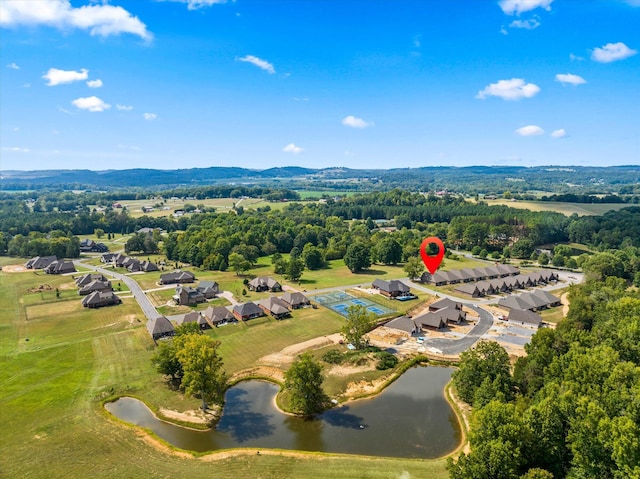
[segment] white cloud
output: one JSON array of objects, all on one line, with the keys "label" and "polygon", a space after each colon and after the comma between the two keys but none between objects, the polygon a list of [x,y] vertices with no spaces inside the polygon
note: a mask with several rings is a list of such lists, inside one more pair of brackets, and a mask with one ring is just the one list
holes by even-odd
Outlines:
[{"label": "white cloud", "polygon": [[182,3],[186,3],[188,10],[197,10],[197,9],[209,7],[215,4],[222,4],[227,3],[227,0],[163,0],[168,1]]},{"label": "white cloud", "polygon": [[505,25],[501,26],[500,33],[504,35],[508,35],[508,32],[504,26]]},{"label": "white cloud", "polygon": [[568,134],[565,129],[561,128],[561,129],[554,130],[551,134],[551,137],[556,138],[558,139],[567,137],[569,135]]},{"label": "white cloud", "polygon": [[552,9],[550,6],[553,0],[500,0],[498,3],[503,12],[508,15],[516,15],[539,8],[542,8],[548,11]]},{"label": "white cloud", "polygon": [[481,99],[486,99],[487,96],[496,96],[504,99],[505,100],[518,100],[522,98],[530,98],[536,95],[541,90],[538,86],[532,83],[525,83],[525,79],[515,78],[507,80],[500,80],[487,86],[476,95],[476,98]]},{"label": "white cloud", "polygon": [[111,108],[111,105],[107,104],[101,99],[95,96],[90,96],[92,97],[79,98],[70,102],[75,106],[80,109],[87,110],[91,112],[101,112]]},{"label": "white cloud", "polygon": [[103,83],[101,79],[97,79],[95,80],[90,80],[86,82],[87,86],[91,88],[99,88],[103,86]]},{"label": "white cloud", "polygon": [[585,79],[580,76],[568,73],[566,74],[556,74],[555,80],[560,82],[564,85],[569,84],[574,85],[574,86],[587,83]]},{"label": "white cloud", "polygon": [[157,114],[153,113],[144,113],[143,116],[145,120],[151,121],[157,119]]},{"label": "white cloud", "polygon": [[631,49],[621,42],[609,43],[600,48],[595,48],[592,53],[591,58],[592,60],[603,63],[607,63],[627,58],[637,54],[637,50]]},{"label": "white cloud", "polygon": [[575,53],[570,53],[569,57],[571,61],[584,61],[584,57],[579,56],[574,54]]},{"label": "white cloud", "polygon": [[126,105],[116,104],[116,109],[122,111],[130,111],[134,108],[132,106],[128,105]]},{"label": "white cloud", "polygon": [[18,70],[21,68],[14,62],[13,62],[9,64],[8,63],[7,68]]},{"label": "white cloud", "polygon": [[30,152],[30,149],[26,148],[18,147],[2,147],[2,150],[7,151],[21,153],[26,153]]},{"label": "white cloud", "polygon": [[358,128],[363,129],[374,125],[374,122],[368,122],[361,118],[353,116],[354,115],[350,115],[343,118],[342,123],[343,125],[348,126],[354,128]]},{"label": "white cloud", "polygon": [[523,29],[532,30],[540,26],[540,22],[534,18],[524,20],[513,20],[509,26],[511,28],[516,28]]},{"label": "white cloud", "polygon": [[266,71],[270,74],[275,74],[275,69],[272,64],[265,60],[259,58],[252,55],[247,55],[236,60],[250,63]]},{"label": "white cloud", "polygon": [[55,68],[50,68],[46,74],[41,77],[48,80],[47,86],[53,86],[61,84],[71,83],[77,81],[86,80],[88,77],[88,69],[82,69],[79,71],[68,71],[62,70]]},{"label": "white cloud", "polygon": [[298,154],[305,150],[300,147],[296,146],[294,143],[290,143],[283,148],[282,151],[287,153]]},{"label": "white cloud", "polygon": [[151,40],[153,36],[142,22],[122,7],[110,5],[106,3],[94,5],[86,5],[76,8],[71,5],[69,0],[41,0],[37,1],[0,1],[0,26],[11,27],[22,25],[32,26],[43,25],[54,27],[62,30],[75,29],[88,30],[91,36],[105,36],[129,33],[138,36],[146,40]]},{"label": "white cloud", "polygon": [[528,125],[517,129],[515,131],[518,135],[523,136],[537,136],[542,135],[544,134],[544,130],[540,127],[536,125]]}]

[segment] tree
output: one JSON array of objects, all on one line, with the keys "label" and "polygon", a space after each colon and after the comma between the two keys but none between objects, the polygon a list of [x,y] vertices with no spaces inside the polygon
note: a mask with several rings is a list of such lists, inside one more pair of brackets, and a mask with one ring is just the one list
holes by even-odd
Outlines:
[{"label": "tree", "polygon": [[402,247],[396,239],[390,236],[388,236],[377,242],[374,248],[374,255],[377,262],[385,264],[396,264],[402,260]]},{"label": "tree", "polygon": [[[483,400],[486,401],[487,390],[493,391],[496,395],[501,392],[501,400],[510,400],[512,393],[512,383],[510,373],[509,357],[504,348],[494,341],[485,341],[480,343],[473,349],[463,352],[460,356],[461,361],[459,368],[452,376],[454,385],[461,399],[469,404],[473,404],[478,390],[482,390]],[[489,381],[487,385],[485,379]]]},{"label": "tree", "polygon": [[228,265],[236,274],[238,276],[245,273],[251,267],[251,263],[247,260],[240,254],[236,253],[231,253],[229,256]]},{"label": "tree", "polygon": [[288,262],[287,262],[284,270],[284,274],[285,278],[289,280],[294,282],[299,280],[302,274],[304,269],[304,265],[303,261],[299,258],[293,258]]},{"label": "tree", "polygon": [[164,341],[159,344],[157,349],[152,358],[152,362],[156,367],[157,371],[161,374],[168,375],[174,380],[181,378],[183,373],[182,366],[177,356],[176,346],[173,341]]},{"label": "tree", "polygon": [[366,244],[362,242],[354,242],[348,246],[344,258],[345,265],[349,268],[351,272],[356,273],[368,268],[371,266],[371,260],[370,247]]},{"label": "tree", "polygon": [[285,374],[285,388],[290,394],[291,407],[296,412],[308,417],[323,410],[326,403],[326,396],[322,388],[322,384],[324,379],[322,372],[322,367],[313,357],[310,353],[304,353],[296,360]]},{"label": "tree", "polygon": [[410,257],[407,261],[403,269],[406,272],[409,279],[414,280],[420,277],[424,271],[424,266],[420,258],[414,257]]},{"label": "tree", "polygon": [[94,233],[98,239],[101,239],[103,237],[104,237],[105,232],[103,229],[99,228],[95,229],[94,228]]},{"label": "tree", "polygon": [[347,311],[348,315],[346,324],[341,331],[347,341],[352,344],[358,349],[362,349],[368,345],[368,341],[363,336],[370,331],[375,323],[375,316],[362,305],[355,305],[349,307]]},{"label": "tree", "polygon": [[177,356],[183,368],[182,385],[188,395],[200,394],[202,401],[202,410],[207,410],[207,402],[220,401],[226,388],[226,375],[222,369],[223,363],[221,358],[218,354],[219,341],[215,341],[207,335],[197,334],[186,334],[176,338]]},{"label": "tree", "polygon": [[307,269],[312,270],[322,269],[325,265],[325,260],[321,250],[317,247],[312,245],[311,243],[307,243],[304,247],[301,254],[304,265]]}]

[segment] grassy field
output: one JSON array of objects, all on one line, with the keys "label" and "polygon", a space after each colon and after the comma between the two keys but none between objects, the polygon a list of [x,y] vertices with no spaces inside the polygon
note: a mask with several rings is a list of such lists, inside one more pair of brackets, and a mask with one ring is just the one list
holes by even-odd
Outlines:
[{"label": "grassy field", "polygon": [[602,215],[608,211],[621,209],[632,205],[621,203],[608,203],[598,204],[578,203],[531,201],[515,201],[500,199],[496,200],[482,200],[491,205],[502,205],[520,209],[527,209],[533,211],[552,211],[561,213],[567,216],[569,216],[575,213],[579,216],[588,216],[586,215],[597,216]]},{"label": "grassy field", "polygon": [[[0,383],[0,448],[0,469],[2,477],[11,478],[91,477],[96,478],[124,477],[129,478],[179,477],[204,478],[308,478],[321,477],[346,478],[447,477],[444,460],[412,460],[309,454],[256,455],[252,450],[245,455],[215,459],[182,457],[151,445],[137,430],[109,418],[101,406],[101,400],[112,395],[127,394],[141,398],[154,409],[162,406],[180,410],[195,409],[199,401],[172,392],[152,367],[150,361],[154,346],[145,328],[142,314],[133,300],[125,300],[124,305],[85,311],[77,296],[59,298],[26,292],[42,283],[42,278],[31,273],[0,273],[0,309],[0,363],[3,373]],[[267,320],[262,324],[229,326],[208,333],[222,341],[222,355],[230,371],[241,368],[263,355],[302,340],[335,331],[344,321],[337,315],[320,309],[299,311],[292,319],[279,322]],[[47,277],[47,281],[64,292],[72,280],[68,277]]]}]

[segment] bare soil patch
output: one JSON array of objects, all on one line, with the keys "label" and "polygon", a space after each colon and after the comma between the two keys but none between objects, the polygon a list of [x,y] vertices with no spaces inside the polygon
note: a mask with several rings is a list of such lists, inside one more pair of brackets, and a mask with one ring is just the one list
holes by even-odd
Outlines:
[{"label": "bare soil patch", "polygon": [[264,356],[257,361],[260,363],[271,366],[280,367],[290,365],[298,355],[306,351],[317,349],[333,344],[338,344],[342,338],[341,334],[337,333],[331,335],[323,336],[312,339],[286,347],[279,352],[274,353]]},{"label": "bare soil patch", "polygon": [[2,271],[4,272],[13,273],[24,272],[31,271],[28,269],[23,265],[4,265],[6,266],[2,266]]},{"label": "bare soil patch", "polygon": [[211,424],[212,421],[216,419],[217,415],[217,411],[213,411],[204,412],[200,409],[194,410],[189,410],[182,412],[164,408],[160,408],[159,413],[165,418],[183,422],[206,425]]}]

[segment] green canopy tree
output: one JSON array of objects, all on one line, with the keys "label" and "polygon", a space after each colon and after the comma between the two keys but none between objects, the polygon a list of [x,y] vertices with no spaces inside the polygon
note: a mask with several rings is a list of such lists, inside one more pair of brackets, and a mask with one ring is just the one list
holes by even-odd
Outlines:
[{"label": "green canopy tree", "polygon": [[362,305],[355,305],[349,307],[347,311],[348,313],[346,324],[341,331],[347,341],[352,344],[358,349],[362,349],[367,346],[368,343],[363,336],[372,329],[375,324],[375,316]]},{"label": "green canopy tree", "polygon": [[351,272],[356,273],[368,269],[371,265],[371,251],[369,245],[361,241],[357,241],[349,245],[346,251],[344,258],[345,265],[348,267]]},{"label": "green canopy tree", "polygon": [[409,279],[414,280],[420,277],[424,271],[424,266],[420,258],[414,256],[409,258],[406,263],[403,269],[409,278]]},{"label": "green canopy tree", "polygon": [[200,394],[202,401],[202,409],[206,411],[208,402],[220,401],[225,390],[227,381],[226,376],[222,368],[224,363],[218,353],[219,342],[206,335],[198,334],[185,334],[176,338],[177,356],[183,369],[182,385],[187,395]]},{"label": "green canopy tree", "polygon": [[322,411],[325,407],[327,398],[322,388],[324,377],[322,373],[322,366],[308,353],[304,353],[296,359],[285,375],[285,390],[289,392],[290,396],[291,406],[294,411],[307,417]]}]

